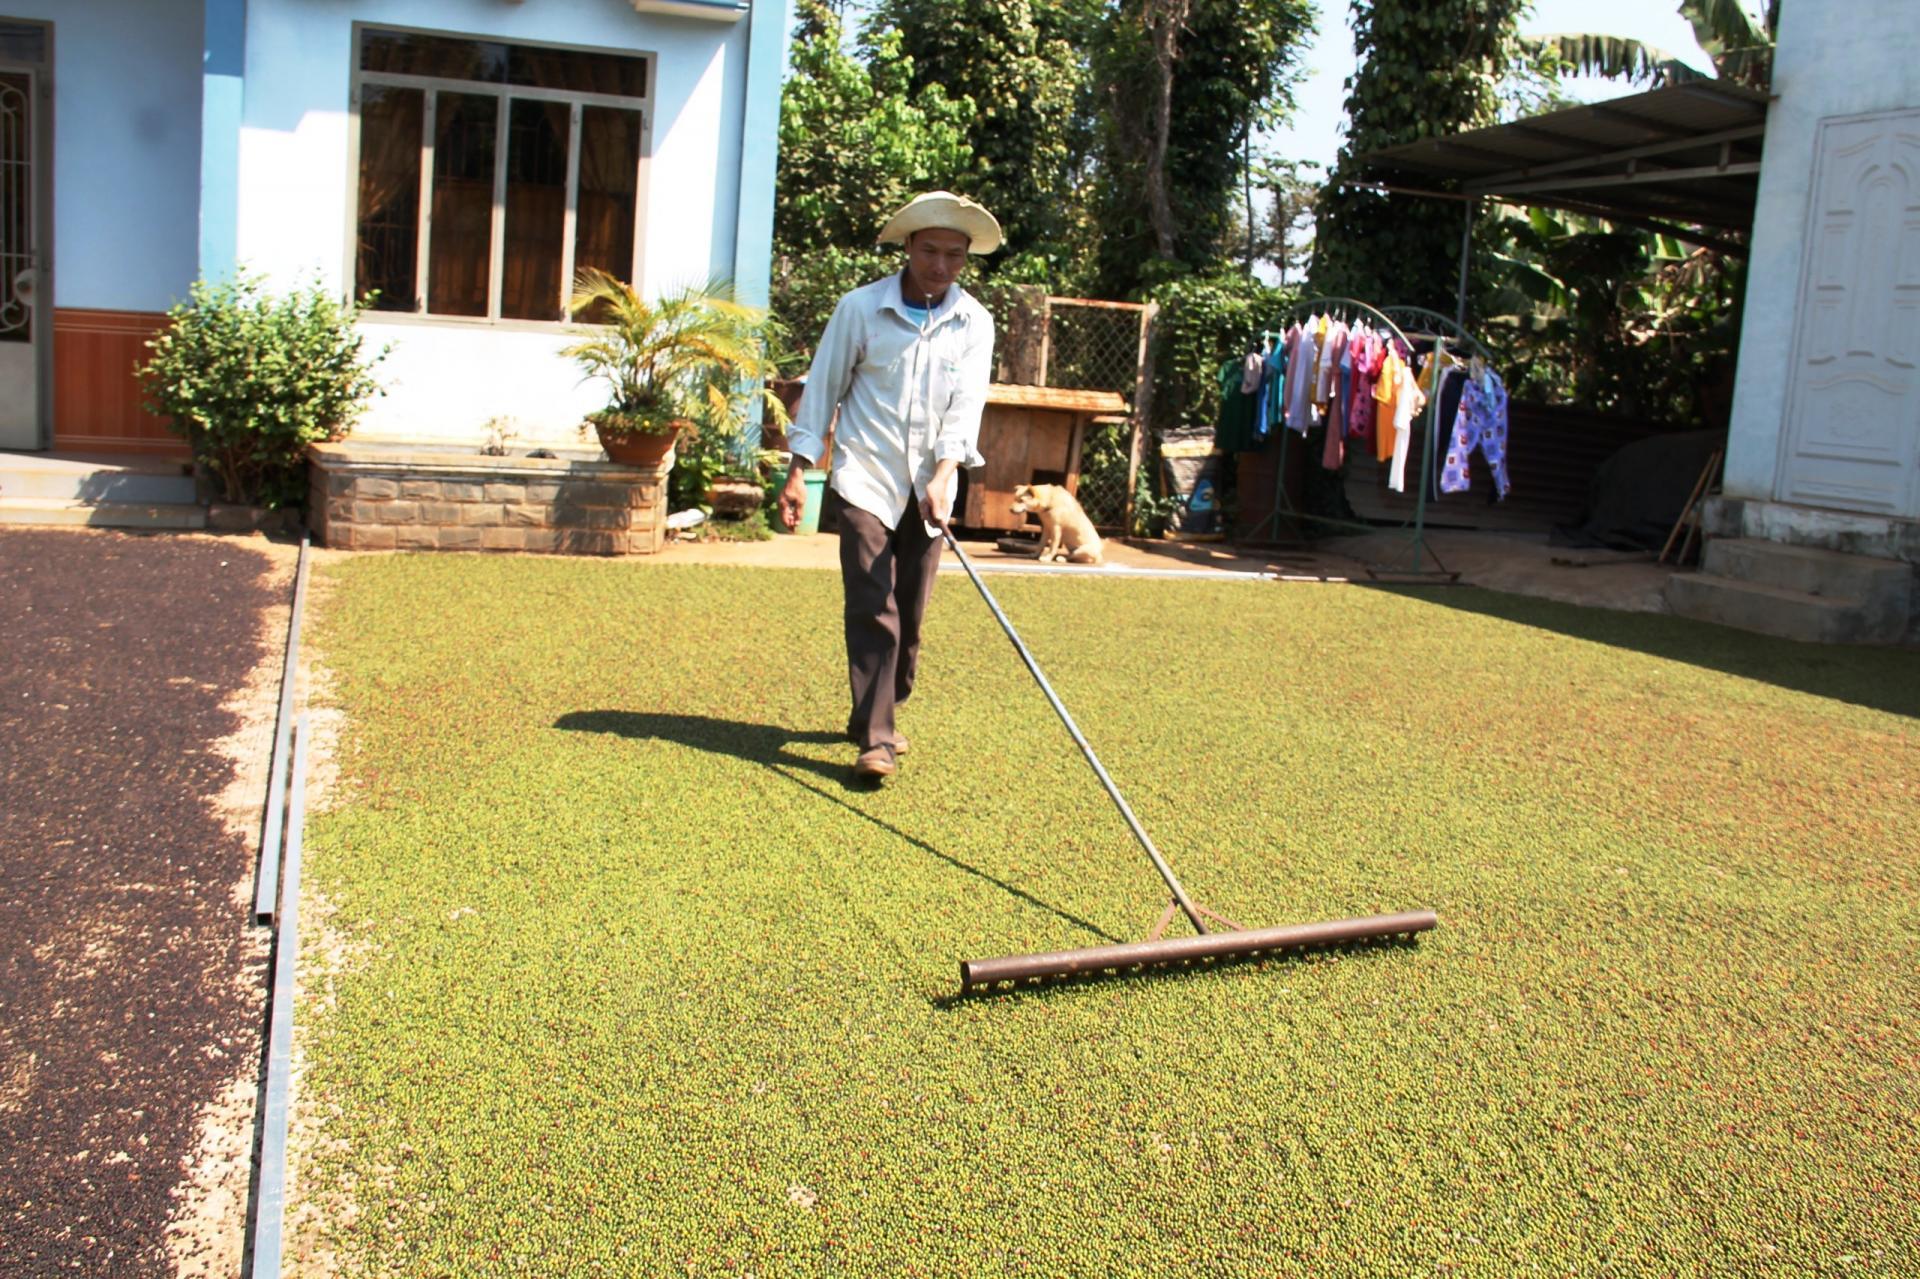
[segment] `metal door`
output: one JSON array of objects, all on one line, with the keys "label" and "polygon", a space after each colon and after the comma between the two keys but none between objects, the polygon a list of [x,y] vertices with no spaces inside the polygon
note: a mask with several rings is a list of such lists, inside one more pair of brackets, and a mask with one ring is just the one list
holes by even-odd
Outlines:
[{"label": "metal door", "polygon": [[1899,517],[1920,516],[1920,299],[1920,110],[1826,122],[1820,128],[1807,232],[1807,265],[1803,278],[1777,494],[1784,501]]},{"label": "metal door", "polygon": [[37,174],[36,79],[31,70],[0,67],[0,448],[31,449],[41,447],[41,374],[45,324],[37,286],[40,262]]}]

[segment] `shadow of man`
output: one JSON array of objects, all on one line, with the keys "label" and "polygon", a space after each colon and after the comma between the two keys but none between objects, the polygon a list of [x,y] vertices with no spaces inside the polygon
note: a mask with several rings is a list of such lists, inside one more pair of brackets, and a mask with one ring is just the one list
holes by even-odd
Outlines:
[{"label": "shadow of man", "polygon": [[[1107,941],[1121,940],[1102,928],[958,858],[846,800],[845,793],[872,794],[876,788],[851,782],[848,769],[788,749],[794,744],[845,744],[845,734],[815,730],[794,730],[775,725],[677,713],[597,710],[569,712],[556,720],[555,727],[565,731],[605,733],[630,739],[665,741],[762,765],[815,795],[841,807],[945,863]],[[841,794],[834,793],[802,775],[809,772],[832,782]]]},{"label": "shadow of man", "polygon": [[554,727],[567,731],[604,733],[636,740],[661,740],[777,769],[794,768],[811,772],[836,783],[843,790],[853,790],[847,770],[787,748],[794,744],[830,744],[847,742],[846,735],[823,731],[794,730],[775,725],[688,714],[615,710],[573,711],[558,718]]}]

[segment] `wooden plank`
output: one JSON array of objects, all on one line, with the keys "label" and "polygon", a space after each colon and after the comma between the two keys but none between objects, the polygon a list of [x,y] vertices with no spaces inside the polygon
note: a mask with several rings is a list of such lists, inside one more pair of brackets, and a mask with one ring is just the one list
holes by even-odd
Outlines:
[{"label": "wooden plank", "polygon": [[1050,303],[1103,309],[1133,311],[1137,312],[1144,311],[1149,304],[1054,296],[1048,299]]},{"label": "wooden plank", "polygon": [[1076,413],[1073,417],[1068,449],[1066,487],[1077,499],[1080,477],[1083,448],[1088,422],[1088,415]]},{"label": "wooden plank", "polygon": [[1052,472],[1067,478],[1077,469],[1075,454],[1078,423],[1076,414],[991,405],[983,416],[980,448],[987,461],[976,485],[970,484],[967,515],[969,527],[1010,531],[1026,527],[1027,519],[1010,511],[1015,487],[1033,482],[1036,472]]},{"label": "wooden plank", "polygon": [[983,414],[979,448],[987,463],[979,475],[980,510],[977,518],[970,515],[970,521],[975,527],[1005,530],[1018,529],[1024,521],[1008,509],[1015,485],[1028,482],[1031,413],[1018,408],[990,404]]},{"label": "wooden plank", "polygon": [[1136,365],[1136,383],[1132,406],[1133,425],[1131,433],[1125,495],[1123,499],[1122,536],[1130,536],[1133,531],[1135,496],[1143,449],[1143,435],[1151,410],[1151,374],[1149,363],[1151,330],[1158,313],[1158,304],[1149,303],[1142,310],[1140,316]]},{"label": "wooden plank", "polygon": [[1118,392],[1010,385],[996,383],[989,386],[986,401],[987,405],[1094,413],[1126,413],[1128,406],[1126,398]]},{"label": "wooden plank", "polygon": [[53,314],[53,448],[78,451],[149,452],[183,459],[190,455],[185,441],[168,430],[163,420],[144,411],[144,391],[134,370],[151,355],[145,343],[168,323],[162,313],[56,308]]}]

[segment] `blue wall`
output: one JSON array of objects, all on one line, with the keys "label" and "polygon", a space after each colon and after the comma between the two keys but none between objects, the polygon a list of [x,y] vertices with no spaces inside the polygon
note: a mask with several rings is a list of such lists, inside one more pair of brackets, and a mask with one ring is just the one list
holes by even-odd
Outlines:
[{"label": "blue wall", "polygon": [[[770,253],[772,156],[786,15],[785,0],[759,0],[754,16],[731,23],[635,11],[629,0],[246,0],[244,104],[238,151],[237,259],[282,286],[317,277],[335,289],[351,287],[350,239],[356,188],[351,161],[352,28],[355,21],[480,36],[643,51],[658,55],[658,72],[644,191],[642,289],[653,291],[737,272],[763,297]],[[392,346],[379,374],[386,390],[357,429],[361,435],[414,439],[479,439],[489,417],[511,417],[522,442],[567,443],[600,394],[558,352],[571,338],[563,325],[505,322],[495,325],[378,315],[362,321],[375,344]],[[755,163],[742,182],[743,134],[754,138]]]},{"label": "blue wall", "polygon": [[8,17],[53,21],[54,155],[53,300],[56,307],[160,311],[182,296],[197,273],[201,118],[202,0],[5,0]]}]

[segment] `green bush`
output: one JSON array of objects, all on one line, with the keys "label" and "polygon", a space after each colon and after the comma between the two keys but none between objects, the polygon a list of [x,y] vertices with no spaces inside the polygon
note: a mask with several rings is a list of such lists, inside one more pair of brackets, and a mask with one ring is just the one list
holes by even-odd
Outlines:
[{"label": "green bush", "polygon": [[1269,287],[1234,270],[1207,276],[1188,276],[1160,285],[1151,295],[1161,308],[1153,326],[1153,392],[1150,427],[1161,432],[1187,427],[1214,427],[1219,401],[1218,367],[1225,359],[1244,354],[1252,337],[1275,321],[1295,296],[1288,291]]},{"label": "green bush", "polygon": [[826,247],[779,258],[774,264],[771,310],[787,339],[775,357],[781,374],[790,377],[806,374],[816,345],[841,296],[850,291],[901,270],[902,254],[897,250],[850,250]]},{"label": "green bush", "polygon": [[169,326],[147,344],[153,355],[137,370],[148,396],[146,409],[169,420],[170,429],[186,438],[195,459],[218,482],[223,500],[259,504],[269,508],[301,504],[305,493],[305,450],[310,443],[341,438],[379,390],[371,369],[388,354],[384,348],[365,359],[355,323],[364,304],[343,303],[316,284],[280,297],[269,295],[259,277],[244,273],[219,284],[195,281],[189,299],[168,311]]}]

